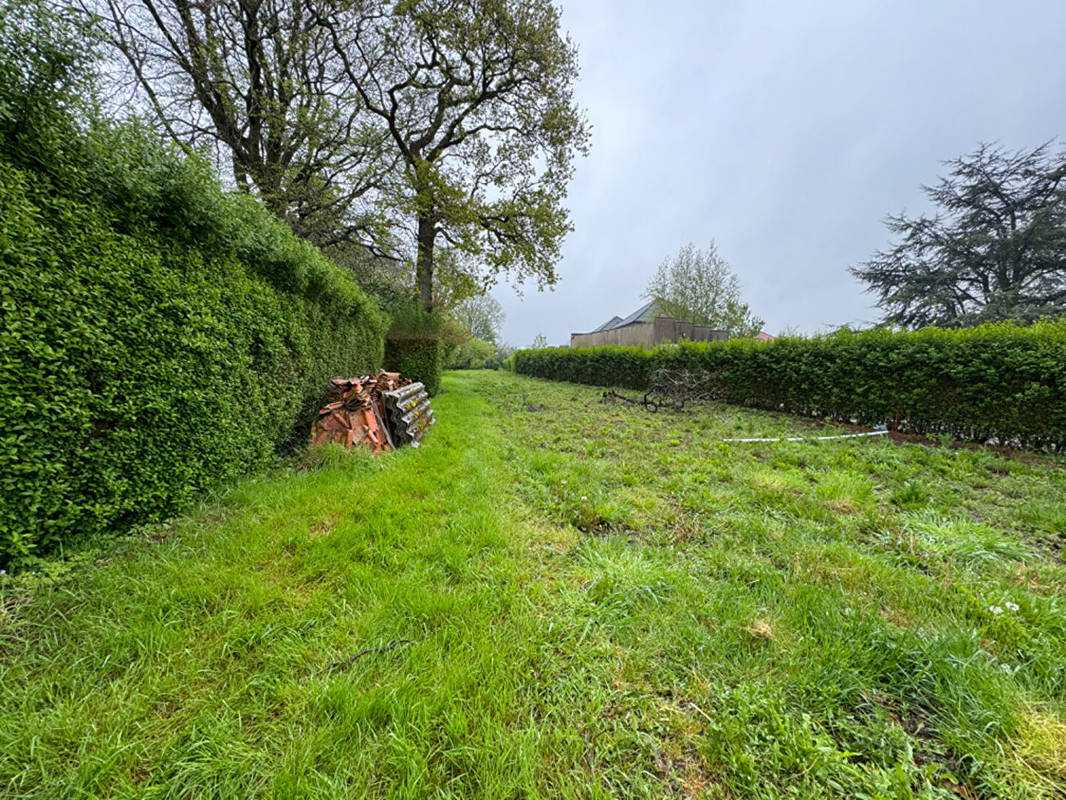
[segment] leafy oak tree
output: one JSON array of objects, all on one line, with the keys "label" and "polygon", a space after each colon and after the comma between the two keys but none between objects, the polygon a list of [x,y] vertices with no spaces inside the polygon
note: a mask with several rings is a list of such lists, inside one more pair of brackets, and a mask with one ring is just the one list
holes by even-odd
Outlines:
[{"label": "leafy oak tree", "polygon": [[937,326],[964,327],[997,320],[1025,322],[1066,313],[1066,153],[1054,155],[1047,144],[1031,150],[1012,152],[984,144],[973,153],[948,162],[949,176],[923,191],[938,209],[933,216],[908,217],[903,214],[887,218],[886,225],[899,239],[892,247],[850,270],[876,294],[886,322],[908,327]]},{"label": "leafy oak tree", "polygon": [[398,181],[382,194],[382,206],[397,227],[406,232],[420,302],[427,310],[435,307],[435,248],[444,242],[463,268],[484,290],[502,273],[551,285],[556,279],[554,268],[562,239],[571,227],[563,202],[575,154],[587,150],[588,127],[573,98],[572,88],[578,72],[576,48],[560,30],[558,9],[547,0],[319,0],[318,25],[328,32],[350,86],[356,87],[364,108],[376,119],[403,166]]},{"label": "leafy oak tree", "polygon": [[[396,157],[384,145],[384,133],[367,122],[357,88],[352,85],[334,50],[329,32],[321,28],[306,0],[77,0],[83,11],[98,19],[105,38],[120,60],[111,71],[113,102],[146,112],[171,139],[188,149],[209,146],[240,188],[257,193],[270,210],[299,235],[323,246],[359,241],[379,255],[391,255],[385,230],[371,210]],[[355,8],[343,23],[353,27],[358,14]]]},{"label": "leafy oak tree", "polygon": [[757,335],[763,326],[763,320],[753,315],[742,299],[739,280],[719,253],[713,239],[705,252],[698,249],[691,243],[682,247],[676,256],[664,260],[649,283],[643,296],[655,300],[662,314],[682,321],[711,326],[728,331],[734,336],[749,337]]}]

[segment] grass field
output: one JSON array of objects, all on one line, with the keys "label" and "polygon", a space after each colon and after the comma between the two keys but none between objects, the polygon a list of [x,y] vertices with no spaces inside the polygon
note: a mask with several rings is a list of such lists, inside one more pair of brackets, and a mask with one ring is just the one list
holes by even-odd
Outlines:
[{"label": "grass field", "polygon": [[377,460],[325,450],[316,466],[250,480],[189,517],[0,580],[0,796],[35,798],[641,797],[1048,798],[1066,796],[1066,471],[1063,460],[868,439],[813,443],[725,444],[720,438],[814,432],[808,421],[720,406],[659,414],[598,403],[596,390],[489,372],[450,374],[434,404],[439,421],[424,445]]}]

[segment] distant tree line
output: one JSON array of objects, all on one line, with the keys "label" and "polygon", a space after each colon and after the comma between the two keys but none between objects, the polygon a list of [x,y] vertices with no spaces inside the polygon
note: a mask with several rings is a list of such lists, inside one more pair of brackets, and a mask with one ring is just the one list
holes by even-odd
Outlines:
[{"label": "distant tree line", "polygon": [[449,349],[446,359],[446,367],[463,369],[497,367],[515,350],[502,339],[501,330],[505,316],[500,302],[489,294],[468,297],[456,306],[451,313],[460,335],[446,342]]}]

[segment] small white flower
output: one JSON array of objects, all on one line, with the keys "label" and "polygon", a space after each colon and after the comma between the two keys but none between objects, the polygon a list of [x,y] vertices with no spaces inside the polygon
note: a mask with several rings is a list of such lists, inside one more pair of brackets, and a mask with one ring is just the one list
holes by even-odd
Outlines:
[{"label": "small white flower", "polygon": [[995,605],[991,605],[993,606],[989,606],[989,611],[994,615],[1001,615],[1003,612],[1003,608]]},{"label": "small white flower", "polygon": [[566,485],[567,484],[567,480],[565,479],[564,478],[561,482],[562,485]]},{"label": "small white flower", "polygon": [[1012,612],[1016,612],[1019,611],[1019,605],[1009,601],[1004,604],[1008,610]]},{"label": "small white flower", "polygon": [[587,496],[582,496],[581,499],[583,501],[587,501]]}]

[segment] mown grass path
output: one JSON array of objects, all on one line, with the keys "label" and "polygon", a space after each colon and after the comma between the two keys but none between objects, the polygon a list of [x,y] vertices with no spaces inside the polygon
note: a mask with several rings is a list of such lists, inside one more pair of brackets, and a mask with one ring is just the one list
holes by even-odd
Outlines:
[{"label": "mown grass path", "polygon": [[1050,459],[1008,460],[993,453],[866,441],[754,445],[721,445],[721,436],[779,434],[808,428],[804,421],[720,407],[656,416],[597,404],[594,390],[489,372],[448,375],[426,446],[380,459],[337,457],[319,468],[246,481],[221,502],[151,535],[101,546],[91,564],[52,568],[56,577],[0,585],[0,797],[501,797],[1055,797],[1066,791],[1066,578],[1061,552],[1066,518],[1066,470]]}]

